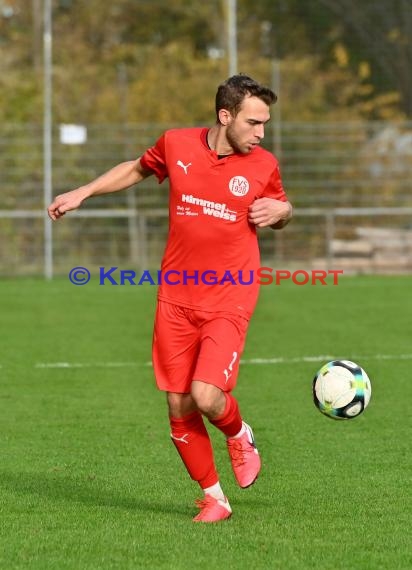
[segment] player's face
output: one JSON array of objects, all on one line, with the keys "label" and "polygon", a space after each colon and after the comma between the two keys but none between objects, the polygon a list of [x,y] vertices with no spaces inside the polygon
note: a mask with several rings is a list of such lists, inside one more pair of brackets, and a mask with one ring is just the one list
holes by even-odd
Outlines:
[{"label": "player's face", "polygon": [[226,136],[228,142],[235,152],[246,154],[250,153],[261,141],[264,137],[264,130],[265,124],[270,120],[269,106],[257,97],[246,97],[242,103],[241,108],[236,117],[231,117],[231,121],[227,127]]}]

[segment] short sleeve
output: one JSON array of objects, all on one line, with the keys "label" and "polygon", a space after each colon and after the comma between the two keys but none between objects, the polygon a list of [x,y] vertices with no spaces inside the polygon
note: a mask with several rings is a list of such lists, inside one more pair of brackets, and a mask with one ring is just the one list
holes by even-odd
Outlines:
[{"label": "short sleeve", "polygon": [[284,190],[282,182],[279,167],[277,163],[274,169],[271,174],[267,184],[262,194],[262,197],[267,197],[275,199],[286,202],[288,199]]},{"label": "short sleeve", "polygon": [[146,170],[152,171],[158,179],[159,183],[163,182],[163,181],[168,175],[165,152],[165,134],[163,134],[157,141],[154,146],[146,150],[140,159],[142,167]]}]

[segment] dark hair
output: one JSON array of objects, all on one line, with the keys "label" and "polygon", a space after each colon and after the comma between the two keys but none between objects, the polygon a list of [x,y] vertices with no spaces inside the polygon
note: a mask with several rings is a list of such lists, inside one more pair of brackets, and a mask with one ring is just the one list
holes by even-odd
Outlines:
[{"label": "dark hair", "polygon": [[246,75],[242,74],[238,74],[229,78],[217,88],[215,103],[216,115],[218,120],[220,109],[227,109],[234,116],[236,116],[245,97],[250,96],[258,97],[269,106],[277,101],[277,95],[271,89],[260,84]]}]

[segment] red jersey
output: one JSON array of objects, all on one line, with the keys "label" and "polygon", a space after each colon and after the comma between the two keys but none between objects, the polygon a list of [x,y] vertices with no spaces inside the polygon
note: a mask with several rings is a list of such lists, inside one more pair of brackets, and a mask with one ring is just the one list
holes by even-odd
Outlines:
[{"label": "red jersey", "polygon": [[143,168],[154,172],[160,183],[168,176],[170,184],[169,215],[169,232],[161,268],[161,282],[158,295],[162,300],[193,309],[230,312],[250,318],[258,297],[257,269],[261,266],[256,227],[248,222],[248,208],[256,198],[267,197],[287,201],[280,177],[278,163],[273,154],[257,146],[248,154],[234,154],[221,158],[207,144],[207,127],[167,130],[152,148],[148,149],[141,158]]}]

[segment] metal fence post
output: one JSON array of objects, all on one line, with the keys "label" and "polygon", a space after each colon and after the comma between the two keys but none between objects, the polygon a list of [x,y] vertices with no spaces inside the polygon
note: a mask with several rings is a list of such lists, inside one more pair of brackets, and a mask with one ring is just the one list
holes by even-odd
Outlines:
[{"label": "metal fence post", "polygon": [[51,0],[44,0],[44,21],[43,38],[44,60],[44,95],[43,150],[44,202],[44,275],[47,280],[53,278],[53,260],[52,223],[47,214],[46,209],[51,202],[53,193],[52,188],[52,9]]},{"label": "metal fence post", "polygon": [[335,216],[333,210],[328,210],[326,214],[326,233],[325,237],[326,241],[326,260],[327,270],[330,270],[332,268],[334,261],[334,254],[332,245],[332,241],[334,237],[335,233]]}]

